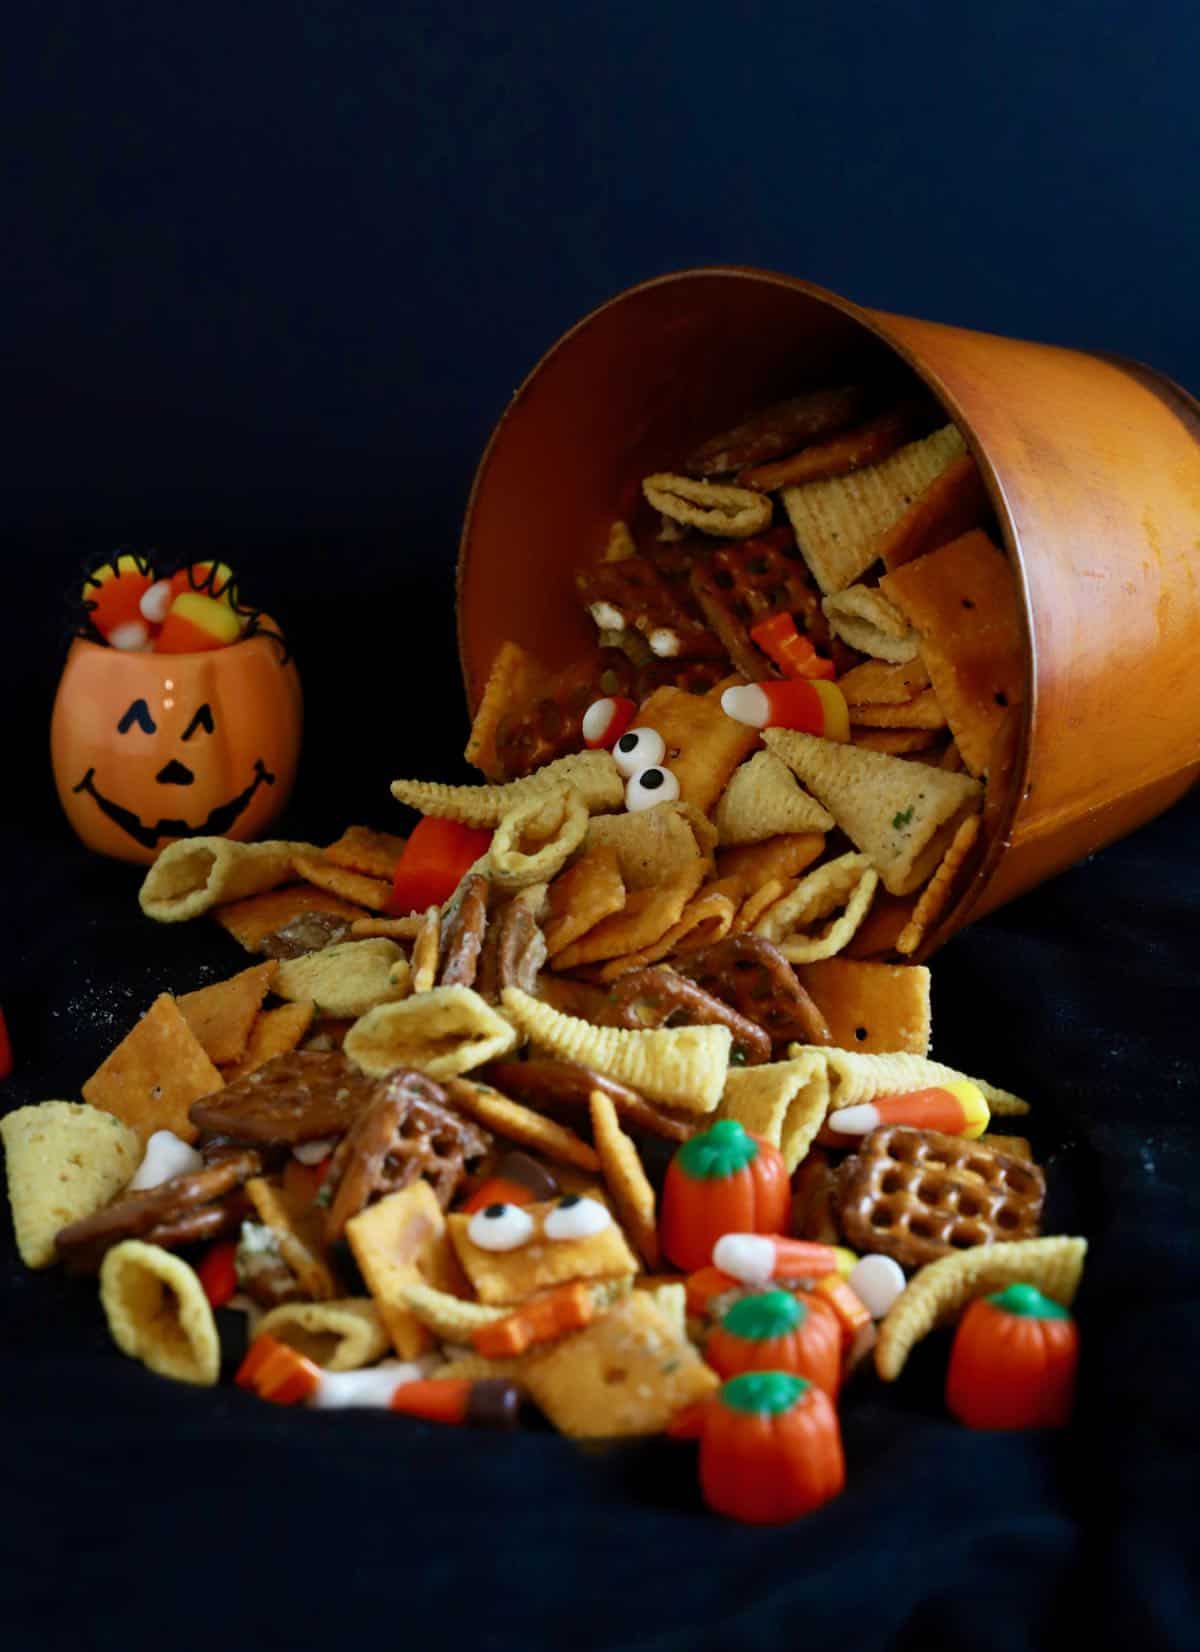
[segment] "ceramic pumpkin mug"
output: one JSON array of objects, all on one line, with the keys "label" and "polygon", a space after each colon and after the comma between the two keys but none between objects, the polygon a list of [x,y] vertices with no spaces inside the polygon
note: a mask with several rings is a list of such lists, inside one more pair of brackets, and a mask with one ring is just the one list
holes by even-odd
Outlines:
[{"label": "ceramic pumpkin mug", "polygon": [[260,836],[281,812],[292,789],[300,749],[302,697],[298,671],[278,638],[267,630],[227,646],[198,653],[128,652],[80,637],[72,642],[59,684],[51,720],[51,756],[59,800],[75,832],[88,848],[120,860],[149,864],[170,841],[186,836],[221,835],[245,841]]},{"label": "ceramic pumpkin mug", "polygon": [[679,455],[759,407],[812,386],[895,372],[898,358],[933,393],[962,433],[979,466],[1016,579],[1026,646],[1026,690],[1020,718],[1011,718],[985,816],[986,849],[974,874],[915,956],[924,959],[955,931],[1153,817],[1179,798],[1200,773],[1200,695],[1194,690],[1194,654],[1200,631],[1200,405],[1162,375],[1117,358],[1009,339],[871,310],[802,280],[760,269],[690,269],[629,288],[574,325],[536,365],[497,424],[477,471],[462,534],[458,571],[458,640],[469,708],[475,712],[499,645],[512,638],[552,668],[565,666],[595,639],[574,591],[573,573],[594,560],[611,526],[636,500],[641,476],[671,468]]}]

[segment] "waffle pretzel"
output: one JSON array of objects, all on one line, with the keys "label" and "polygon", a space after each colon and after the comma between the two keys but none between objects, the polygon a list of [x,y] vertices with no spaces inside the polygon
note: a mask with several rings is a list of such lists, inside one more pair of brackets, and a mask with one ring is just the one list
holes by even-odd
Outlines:
[{"label": "waffle pretzel", "polygon": [[721,545],[695,564],[691,578],[691,590],[707,621],[737,669],[756,682],[779,675],[777,668],[753,643],[748,632],[756,623],[780,611],[795,615],[817,648],[828,651],[830,633],[817,592],[789,529],[782,527],[736,544]]},{"label": "waffle pretzel", "polygon": [[772,1050],[771,1037],[761,1026],[669,966],[653,966],[633,971],[621,977],[610,992],[613,1025],[631,1028],[670,1025],[718,1024],[728,1026],[733,1036],[732,1058],[748,1066],[770,1062]]},{"label": "waffle pretzel", "polygon": [[886,1126],[872,1132],[842,1168],[839,1196],[840,1221],[848,1244],[861,1251],[879,1251],[912,1268],[974,1246],[1036,1237],[1045,1196],[1045,1178],[1039,1167],[964,1138],[901,1126]]},{"label": "waffle pretzel", "polygon": [[521,779],[548,763],[580,749],[582,742],[582,719],[590,704],[604,695],[634,696],[635,667],[618,648],[596,648],[583,655],[560,672],[546,675],[531,698],[522,696],[499,714],[493,740],[497,773],[503,779]]},{"label": "waffle pretzel", "polygon": [[644,636],[652,652],[662,658],[717,658],[722,652],[720,642],[708,630],[688,590],[676,580],[670,584],[650,559],[638,555],[618,562],[599,564],[575,575],[577,591],[597,624],[606,630],[632,628]]},{"label": "waffle pretzel", "polygon": [[676,959],[676,968],[713,996],[728,1004],[743,1017],[763,1028],[776,1045],[797,1039],[797,1029],[802,1029],[804,1043],[830,1045],[834,1042],[827,1023],[778,947],[763,937],[745,932],[728,936],[712,946]]},{"label": "waffle pretzel", "polygon": [[487,1135],[448,1107],[446,1093],[437,1083],[417,1071],[401,1069],[380,1085],[378,1097],[355,1121],[336,1149],[324,1183],[335,1190],[325,1221],[325,1242],[330,1245],[342,1237],[347,1222],[376,1198],[401,1190],[419,1177],[429,1180],[441,1206],[446,1209],[463,1176],[465,1159],[482,1155],[490,1143]]}]

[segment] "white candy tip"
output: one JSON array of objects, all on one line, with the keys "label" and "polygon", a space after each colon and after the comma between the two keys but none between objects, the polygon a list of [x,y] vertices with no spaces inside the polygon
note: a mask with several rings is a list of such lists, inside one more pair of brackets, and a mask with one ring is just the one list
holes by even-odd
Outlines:
[{"label": "white candy tip", "polygon": [[713,1265],[745,1284],[765,1284],[772,1278],[775,1266],[775,1249],[769,1238],[762,1235],[744,1233],[723,1235],[715,1244],[712,1255]]},{"label": "white candy tip", "polygon": [[141,598],[139,605],[140,611],[146,621],[152,624],[162,624],[165,618],[172,599],[170,581],[160,580],[148,588]]},{"label": "white candy tip", "polygon": [[148,648],[150,640],[148,629],[144,621],[136,620],[122,623],[114,627],[107,639],[110,645],[118,650],[132,652],[143,651]]},{"label": "white candy tip", "polygon": [[863,1303],[874,1320],[880,1320],[886,1316],[906,1286],[906,1277],[901,1267],[893,1258],[880,1254],[871,1254],[859,1260],[847,1277],[847,1283]]},{"label": "white candy tip", "polygon": [[598,742],[602,740],[612,721],[615,711],[615,701],[611,698],[605,698],[592,703],[585,712],[582,722],[582,734],[586,742]]},{"label": "white candy tip", "polygon": [[732,686],[724,691],[721,698],[721,706],[726,715],[746,725],[757,728],[765,727],[769,716],[769,709],[767,697],[762,688],[755,684]]},{"label": "white candy tip", "polygon": [[879,1110],[872,1104],[867,1103],[833,1111],[828,1115],[827,1122],[831,1129],[843,1134],[856,1135],[865,1135],[876,1129],[881,1122]]}]

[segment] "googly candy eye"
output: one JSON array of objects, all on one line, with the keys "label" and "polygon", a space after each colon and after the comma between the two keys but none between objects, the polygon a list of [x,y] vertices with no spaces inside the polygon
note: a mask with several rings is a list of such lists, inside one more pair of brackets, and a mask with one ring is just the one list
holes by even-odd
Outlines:
[{"label": "googly candy eye", "polygon": [[533,1232],[533,1220],[525,1209],[515,1204],[499,1203],[487,1205],[471,1216],[467,1229],[467,1236],[478,1248],[493,1252],[502,1252],[515,1250],[527,1242]]},{"label": "googly candy eye", "polygon": [[591,749],[611,749],[624,734],[636,714],[636,704],[632,699],[608,697],[591,703],[584,715],[581,728],[585,746]]},{"label": "googly candy eye", "polygon": [[658,766],[652,766],[641,770],[626,782],[625,801],[627,810],[634,812],[650,808],[660,803],[677,801],[680,791],[678,780],[670,771]]},{"label": "googly candy eye", "polygon": [[627,780],[643,769],[661,764],[667,750],[663,738],[656,730],[646,727],[630,728],[620,736],[613,748],[613,756],[619,772]]},{"label": "googly candy eye", "polygon": [[553,1240],[570,1240],[587,1238],[601,1232],[611,1224],[612,1218],[607,1208],[598,1201],[579,1195],[566,1195],[546,1216],[543,1223],[543,1231],[546,1237]]}]

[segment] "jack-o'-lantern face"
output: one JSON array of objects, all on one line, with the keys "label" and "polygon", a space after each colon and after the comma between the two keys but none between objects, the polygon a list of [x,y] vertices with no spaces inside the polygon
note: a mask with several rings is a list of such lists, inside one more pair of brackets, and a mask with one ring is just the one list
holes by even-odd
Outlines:
[{"label": "jack-o'-lantern face", "polygon": [[52,760],[60,802],[78,835],[88,847],[119,859],[148,863],[175,838],[216,834],[244,840],[260,835],[282,810],[292,787],[300,743],[301,697],[298,675],[271,635],[257,635],[227,648],[193,654],[129,653],[80,640],[72,644],[56,698],[51,729]]}]

